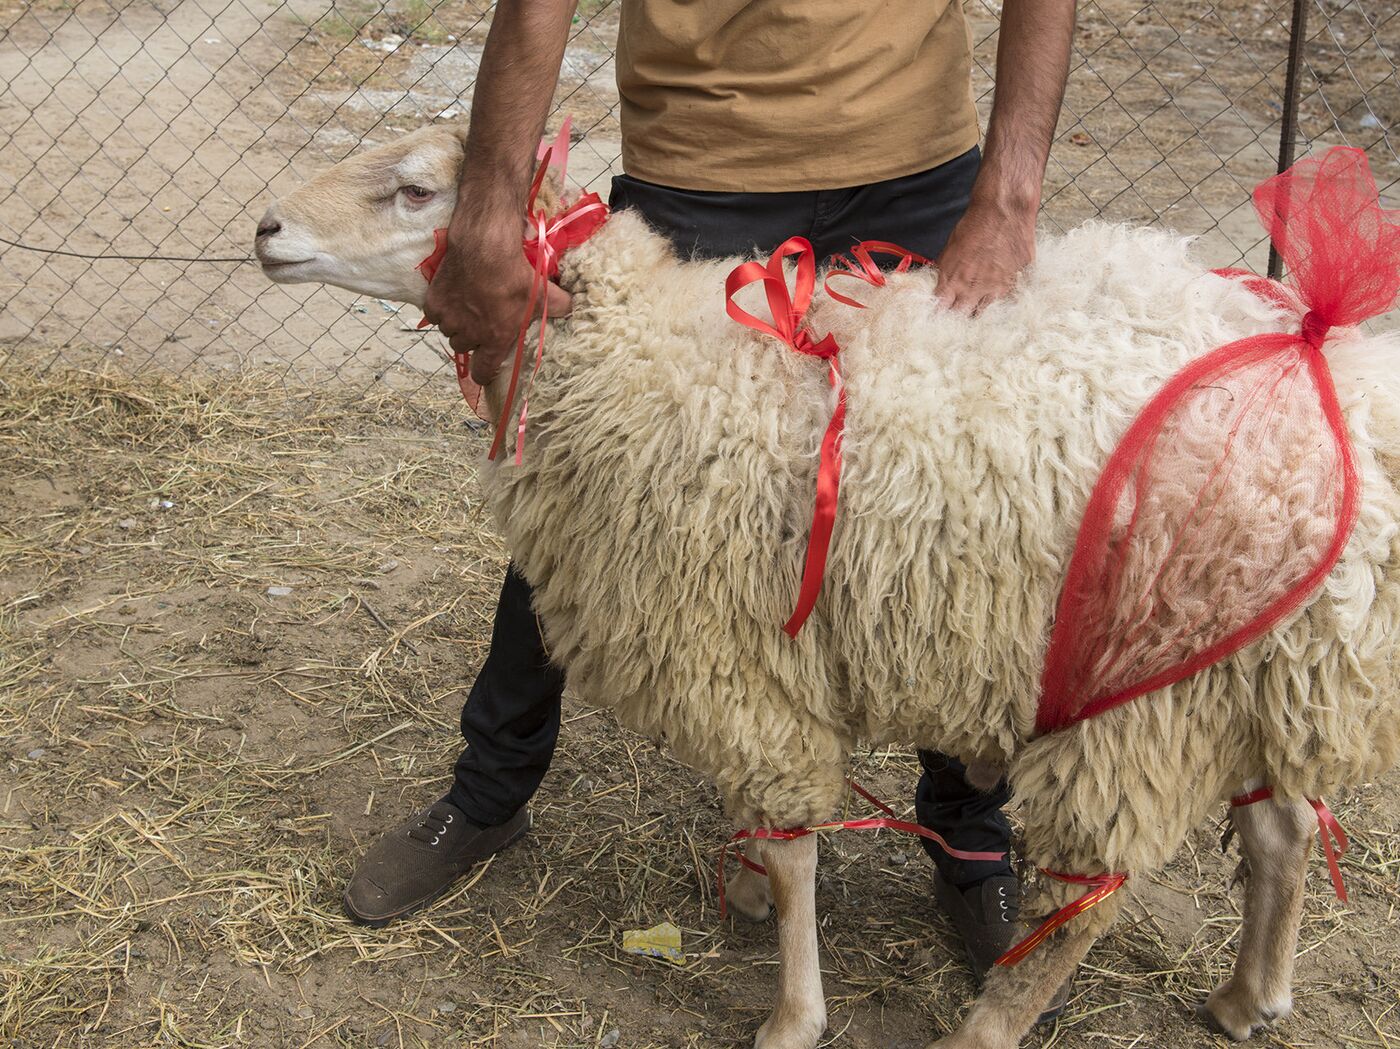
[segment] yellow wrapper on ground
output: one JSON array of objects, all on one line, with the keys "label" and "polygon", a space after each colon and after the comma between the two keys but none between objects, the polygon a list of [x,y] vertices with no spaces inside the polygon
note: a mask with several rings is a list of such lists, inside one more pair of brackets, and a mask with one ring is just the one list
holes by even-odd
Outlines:
[{"label": "yellow wrapper on ground", "polygon": [[628,953],[660,958],[678,964],[684,964],[685,958],[681,945],[681,930],[669,922],[664,922],[649,929],[624,931],[622,938],[622,949]]}]

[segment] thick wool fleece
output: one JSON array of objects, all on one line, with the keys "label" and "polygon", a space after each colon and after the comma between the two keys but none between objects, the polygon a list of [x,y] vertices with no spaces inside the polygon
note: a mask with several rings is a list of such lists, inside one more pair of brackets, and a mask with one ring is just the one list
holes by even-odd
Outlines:
[{"label": "thick wool fleece", "polygon": [[[1025,809],[1030,860],[1068,871],[1140,870],[1161,864],[1207,811],[1252,777],[1310,797],[1374,774],[1396,759],[1392,640],[1400,605],[1400,500],[1394,484],[1400,447],[1400,388],[1381,374],[1394,363],[1395,342],[1358,336],[1338,352],[1338,377],[1366,486],[1361,522],[1344,558],[1311,606],[1246,652],[1188,681],[1048,738],[1031,739],[1037,690],[1056,602],[1089,493],[1109,455],[1142,405],[1186,362],[1236,338],[1295,325],[1244,289],[1191,263],[1185,240],[1160,232],[1093,225],[1044,241],[1017,294],[970,320],[936,304],[932,272],[895,275],[859,311],[818,296],[810,326],[837,336],[849,394],[840,503],[821,601],[796,641],[780,631],[796,597],[812,510],[819,444],[834,402],[823,366],[728,320],[723,309],[723,279],[735,262],[682,262],[634,216],[622,213],[565,261],[563,283],[577,294],[572,319],[553,333],[532,391],[523,466],[506,455],[485,473],[492,505],[515,558],[532,584],[551,650],[584,700],[614,709],[625,725],[663,740],[716,783],[737,824],[793,826],[827,818],[838,805],[845,765],[856,740],[910,743],[1007,766]],[[1298,483],[1280,440],[1280,492]],[[1231,576],[1224,570],[1209,599],[1227,606]]]}]

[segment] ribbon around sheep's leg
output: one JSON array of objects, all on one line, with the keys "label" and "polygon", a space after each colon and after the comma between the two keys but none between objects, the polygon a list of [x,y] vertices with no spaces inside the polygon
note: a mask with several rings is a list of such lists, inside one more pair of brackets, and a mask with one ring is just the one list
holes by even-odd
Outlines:
[{"label": "ribbon around sheep's leg", "polygon": [[[1339,822],[1322,799],[1307,799],[1316,813],[1319,829],[1319,834],[1329,869],[1329,874],[1336,897],[1342,902],[1348,902],[1348,896],[1339,862],[1349,848],[1349,840]],[[1271,787],[1262,787],[1248,793],[1231,798],[1230,804],[1232,808],[1245,807],[1275,797]]]},{"label": "ribbon around sheep's leg", "polygon": [[[815,287],[815,259],[811,244],[804,238],[794,236],[779,246],[767,263],[745,262],[731,272],[726,281],[726,309],[731,318],[748,327],[775,338],[795,352],[829,361],[828,381],[837,394],[836,405],[821,444],[814,512],[803,575],[795,610],[782,629],[794,639],[814,607],[822,585],[838,502],[841,465],[841,441],[846,411],[846,393],[838,362],[839,347],[829,333],[818,342],[804,325],[804,317]],[[744,287],[762,282],[772,318],[771,324],[746,312],[734,302],[733,296]],[[796,280],[793,290],[789,292],[783,260],[796,255]]]},{"label": "ribbon around sheep's leg", "polygon": [[1088,876],[1061,873],[1042,868],[1041,873],[1056,880],[1088,887],[1090,891],[1076,900],[1057,911],[1042,923],[1036,930],[997,959],[995,964],[999,966],[1014,966],[1038,948],[1051,934],[1074,918],[1097,906],[1120,888],[1127,880],[1127,874],[1113,873]]},{"label": "ribbon around sheep's leg", "polygon": [[1005,859],[1005,852],[979,852],[956,849],[937,833],[918,824],[897,819],[891,808],[853,780],[847,779],[848,785],[857,793],[886,814],[887,816],[829,822],[811,826],[785,829],[757,828],[739,830],[727,841],[719,853],[717,871],[717,891],[721,919],[727,915],[727,903],[725,889],[725,864],[732,850],[741,865],[756,873],[767,876],[766,868],[745,856],[737,846],[745,840],[794,840],[811,834],[846,830],[865,831],[892,830],[917,836],[933,842],[952,858],[970,862],[997,862]]}]

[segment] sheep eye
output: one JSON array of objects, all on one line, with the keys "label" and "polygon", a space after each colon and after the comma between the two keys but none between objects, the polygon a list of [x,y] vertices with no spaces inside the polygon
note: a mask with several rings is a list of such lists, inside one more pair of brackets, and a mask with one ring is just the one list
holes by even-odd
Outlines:
[{"label": "sheep eye", "polygon": [[434,191],[417,185],[408,185],[401,188],[401,192],[405,194],[410,201],[421,203],[431,199],[434,195]]}]

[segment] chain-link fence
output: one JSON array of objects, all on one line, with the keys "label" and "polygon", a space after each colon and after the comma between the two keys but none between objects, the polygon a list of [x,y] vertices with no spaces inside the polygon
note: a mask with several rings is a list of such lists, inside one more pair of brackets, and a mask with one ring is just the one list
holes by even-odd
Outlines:
[{"label": "chain-link fence", "polygon": [[[57,361],[104,353],[134,368],[271,367],[300,382],[332,380],[358,389],[381,382],[410,392],[436,380],[445,366],[439,335],[416,331],[413,310],[327,288],[270,286],[246,259],[256,218],[276,195],[347,153],[424,124],[465,119],[492,10],[484,0],[347,0],[0,0],[0,360],[21,345]],[[1043,220],[1058,228],[1092,217],[1164,225],[1199,236],[1210,264],[1265,267],[1267,254],[1249,204],[1249,190],[1276,169],[1294,0],[1082,0],[1070,84],[1047,179]],[[1299,66],[1298,152],[1342,142],[1365,147],[1389,207],[1400,193],[1399,9],[1392,0],[1304,0],[1308,16]],[[618,106],[612,63],[620,0],[582,0],[566,55],[552,127],[569,111],[576,125],[572,177],[596,188],[620,165]],[[966,0],[976,43],[975,88],[984,117],[990,105],[999,9],[991,0]]]}]

